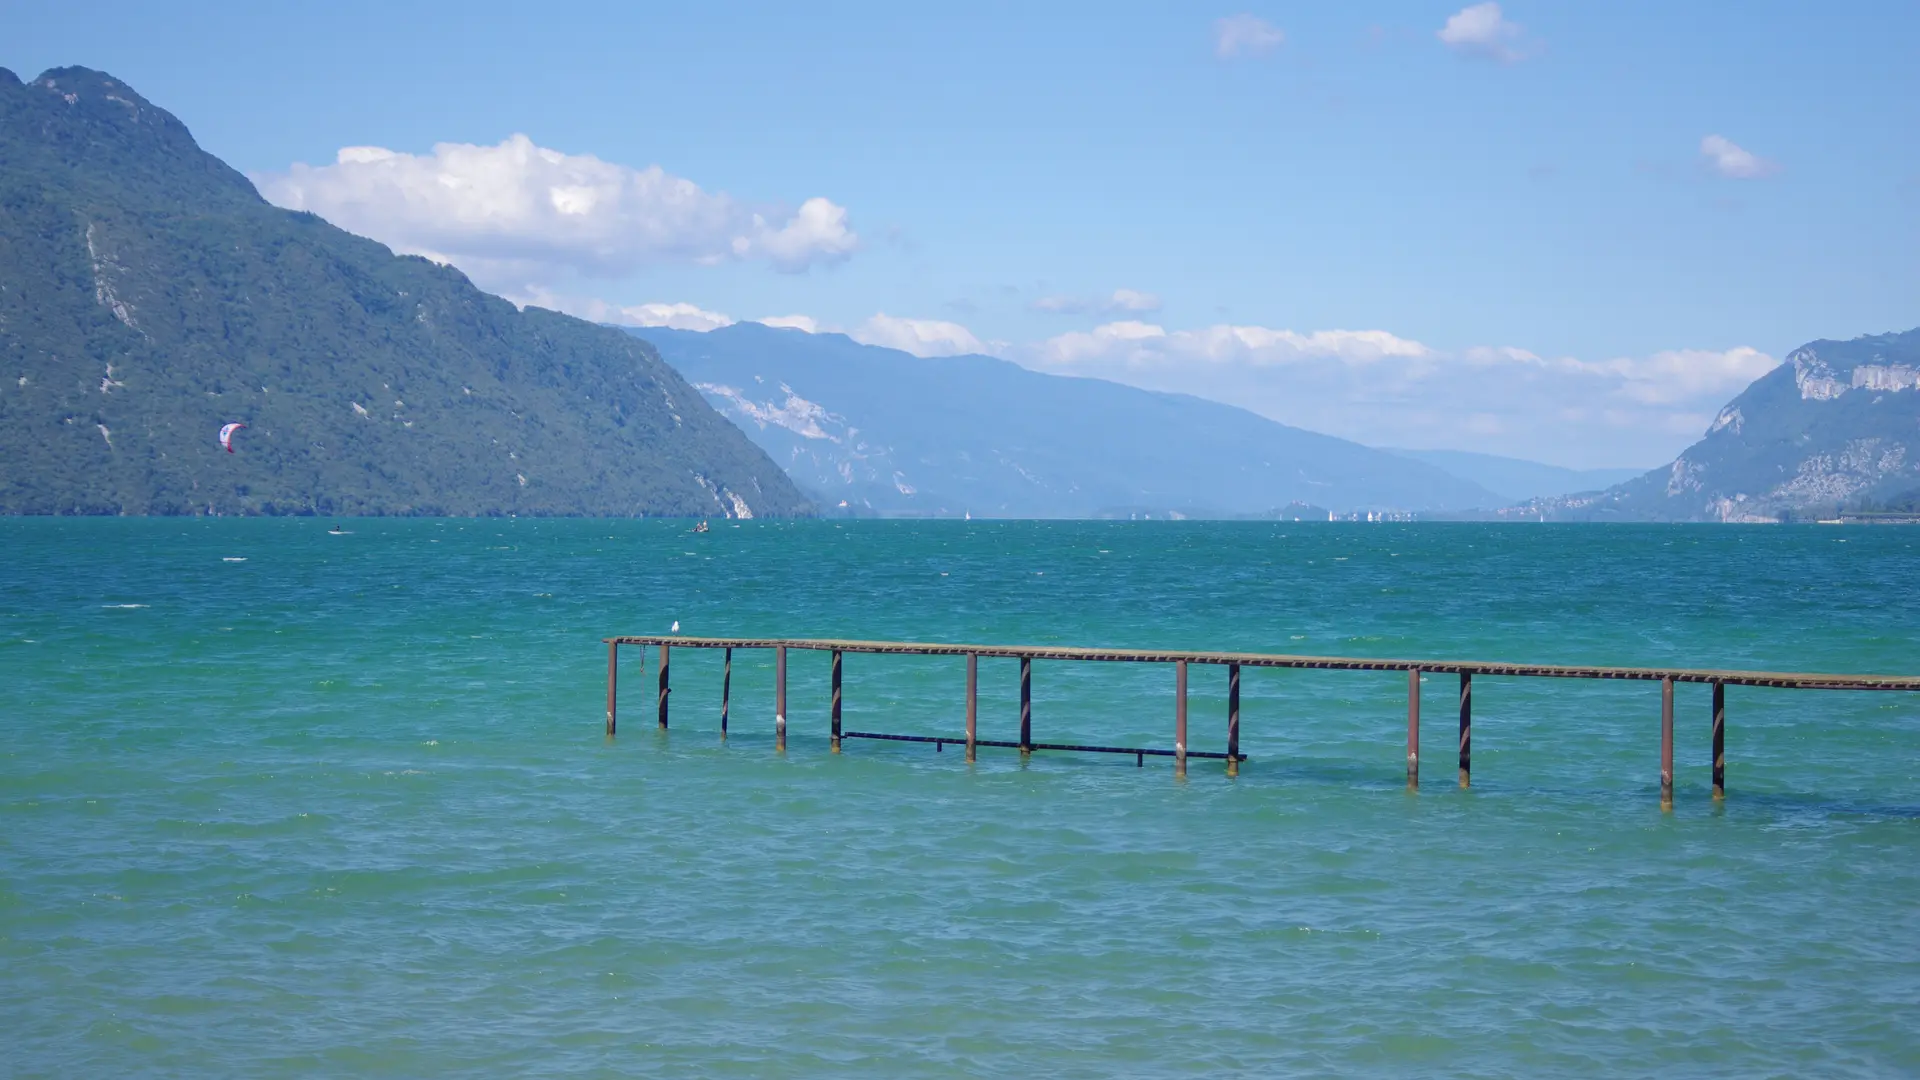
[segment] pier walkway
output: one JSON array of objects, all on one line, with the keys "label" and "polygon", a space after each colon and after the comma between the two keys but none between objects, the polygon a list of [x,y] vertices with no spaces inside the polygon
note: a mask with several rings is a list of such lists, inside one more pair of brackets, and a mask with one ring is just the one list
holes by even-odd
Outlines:
[{"label": "pier walkway", "polygon": [[[831,749],[838,754],[844,739],[867,739],[965,746],[965,760],[974,761],[978,746],[1017,749],[1024,755],[1043,750],[1130,754],[1142,765],[1148,756],[1173,758],[1176,773],[1184,775],[1188,758],[1222,760],[1230,777],[1246,758],[1239,751],[1240,673],[1246,667],[1363,671],[1405,671],[1408,675],[1407,784],[1416,790],[1420,781],[1419,734],[1422,674],[1458,674],[1458,782],[1465,788],[1471,781],[1471,701],[1473,676],[1645,681],[1661,683],[1660,783],[1662,807],[1672,807],[1674,686],[1680,682],[1712,685],[1712,797],[1724,798],[1725,687],[1738,686],[1837,691],[1920,691],[1920,676],[1864,675],[1679,668],[1645,668],[1317,656],[1258,653],[928,643],[823,639],[685,637],[677,635],[627,635],[603,639],[608,648],[606,733],[616,732],[618,652],[622,645],[642,648],[658,648],[658,726],[668,727],[672,648],[723,649],[726,657],[721,692],[720,727],[725,736],[730,708],[731,662],[734,649],[772,650],[775,660],[775,729],[777,746],[785,746],[787,652],[793,650],[831,653]],[[1175,675],[1173,748],[1037,743],[1032,738],[1031,672],[1034,661],[1172,664]],[[847,653],[958,657],[967,658],[965,737],[907,735],[842,730],[842,657]],[[1020,660],[1020,733],[1018,741],[977,738],[978,660],[983,657]],[[1228,708],[1225,748],[1220,753],[1188,749],[1187,680],[1192,664],[1227,668]]]}]

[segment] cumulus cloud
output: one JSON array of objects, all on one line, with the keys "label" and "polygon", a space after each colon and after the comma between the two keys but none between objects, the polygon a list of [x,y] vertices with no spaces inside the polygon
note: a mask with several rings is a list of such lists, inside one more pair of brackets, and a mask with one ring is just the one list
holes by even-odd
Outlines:
[{"label": "cumulus cloud", "polygon": [[1214,25],[1215,52],[1218,57],[1228,59],[1244,56],[1261,56],[1271,52],[1285,41],[1284,31],[1269,22],[1250,14],[1243,13],[1218,19]]},{"label": "cumulus cloud", "polygon": [[1721,135],[1709,134],[1701,139],[1700,153],[1707,167],[1720,176],[1733,179],[1753,179],[1763,177],[1778,171],[1778,165],[1743,148]]},{"label": "cumulus cloud", "polygon": [[1120,287],[1106,297],[1087,297],[1067,295],[1056,295],[1041,297],[1029,305],[1032,310],[1060,314],[1080,314],[1093,313],[1110,314],[1126,312],[1149,312],[1158,310],[1161,305],[1160,297],[1152,293]]},{"label": "cumulus cloud", "polygon": [[769,316],[754,320],[764,325],[777,328],[798,329],[810,334],[821,332],[825,329],[814,317],[796,314],[781,316]]},{"label": "cumulus cloud", "polygon": [[294,165],[286,171],[253,177],[263,196],[278,206],[313,212],[340,226],[403,251],[454,264],[490,288],[522,288],[577,276],[618,276],[650,263],[761,260],[781,271],[794,272],[847,259],[860,245],[844,208],[820,197],[806,199],[790,214],[744,203],[653,166],[639,169],[541,147],[519,133],[494,146],[443,143],[420,155],[373,147],[347,147],[327,166]]},{"label": "cumulus cloud", "polygon": [[866,320],[851,332],[850,337],[865,344],[894,348],[924,357],[985,352],[987,347],[966,327],[950,321],[900,318],[878,313]]},{"label": "cumulus cloud", "polygon": [[1103,377],[1149,389],[1190,393],[1239,405],[1285,423],[1376,445],[1438,446],[1501,453],[1576,466],[1659,465],[1697,438],[1724,402],[1775,365],[1775,359],[1749,346],[1720,350],[1681,349],[1597,360],[1548,356],[1509,346],[1446,351],[1382,330],[1298,331],[1240,324],[1176,330],[1140,320],[1118,320],[1087,330],[1058,335],[1012,354],[1030,366],[1059,373]]},{"label": "cumulus cloud", "polygon": [[648,303],[620,308],[618,314],[622,317],[611,320],[641,327],[663,327],[683,330],[706,331],[734,324],[734,319],[722,313],[704,310],[690,303]]},{"label": "cumulus cloud", "polygon": [[1505,18],[1498,2],[1487,1],[1468,6],[1450,16],[1436,35],[1447,46],[1461,53],[1485,57],[1509,64],[1524,58],[1527,52],[1522,27]]}]

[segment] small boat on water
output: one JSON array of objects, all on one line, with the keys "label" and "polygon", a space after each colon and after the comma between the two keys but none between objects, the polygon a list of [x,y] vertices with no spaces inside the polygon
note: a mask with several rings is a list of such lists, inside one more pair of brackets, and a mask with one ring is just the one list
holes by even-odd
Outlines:
[{"label": "small boat on water", "polygon": [[706,520],[702,520],[695,525],[692,531],[696,533],[706,533],[710,531],[709,524]]}]

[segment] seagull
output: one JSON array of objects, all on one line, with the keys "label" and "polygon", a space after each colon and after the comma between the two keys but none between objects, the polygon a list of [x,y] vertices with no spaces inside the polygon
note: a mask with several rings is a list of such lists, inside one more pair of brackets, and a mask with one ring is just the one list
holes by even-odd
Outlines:
[{"label": "seagull", "polygon": [[677,633],[680,629],[680,625],[677,620],[672,623],[670,632]]}]

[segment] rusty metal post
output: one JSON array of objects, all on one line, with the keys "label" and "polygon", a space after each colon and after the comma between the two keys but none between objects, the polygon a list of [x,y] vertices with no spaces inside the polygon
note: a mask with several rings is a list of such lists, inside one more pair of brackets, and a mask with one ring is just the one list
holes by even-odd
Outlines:
[{"label": "rusty metal post", "polygon": [[720,730],[723,740],[727,737],[728,731],[730,704],[730,692],[732,647],[725,648],[723,675],[722,704],[720,719]]},{"label": "rusty metal post", "polygon": [[1240,686],[1241,668],[1238,663],[1228,665],[1228,711],[1226,775],[1231,778],[1238,776],[1239,754]]},{"label": "rusty metal post", "polygon": [[1671,677],[1662,679],[1661,746],[1660,776],[1661,790],[1661,809],[1671,811],[1673,804],[1673,738],[1674,682]]},{"label": "rusty metal post", "polygon": [[969,653],[967,659],[966,724],[966,762],[973,763],[976,758],[977,716],[977,682],[978,654]]},{"label": "rusty metal post", "polygon": [[1712,796],[1716,799],[1724,799],[1724,757],[1725,686],[1715,681],[1712,685]]},{"label": "rusty metal post", "polygon": [[659,646],[658,701],[658,725],[663,730],[668,729],[670,688],[669,681],[669,666],[670,646],[663,642]]},{"label": "rusty metal post", "polygon": [[1470,788],[1471,752],[1471,672],[1461,671],[1460,676],[1459,703],[1459,741],[1458,756],[1459,786],[1464,789]]},{"label": "rusty metal post", "polygon": [[1410,790],[1417,790],[1419,783],[1419,732],[1420,710],[1420,668],[1409,669],[1408,702],[1407,768],[1407,785]]},{"label": "rusty metal post", "polygon": [[1175,663],[1176,702],[1174,762],[1176,777],[1184,777],[1186,773],[1187,743],[1187,661],[1178,659]]},{"label": "rusty metal post", "polygon": [[1023,656],[1021,660],[1021,716],[1019,746],[1023,759],[1031,754],[1031,658]]},{"label": "rusty metal post", "polygon": [[831,682],[832,703],[831,708],[831,751],[838,754],[841,750],[842,712],[842,651],[837,649],[832,651]]},{"label": "rusty metal post", "polygon": [[775,646],[776,748],[784,751],[786,740],[786,706],[787,702],[786,669],[786,646]]},{"label": "rusty metal post", "polygon": [[617,671],[617,641],[608,641],[606,725],[606,734],[611,737],[616,731]]}]

